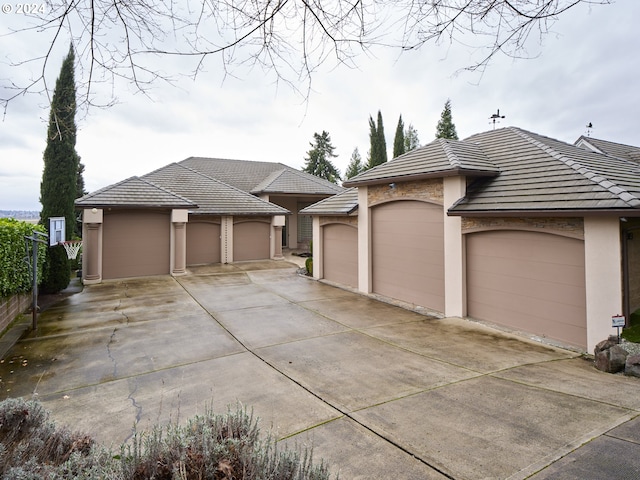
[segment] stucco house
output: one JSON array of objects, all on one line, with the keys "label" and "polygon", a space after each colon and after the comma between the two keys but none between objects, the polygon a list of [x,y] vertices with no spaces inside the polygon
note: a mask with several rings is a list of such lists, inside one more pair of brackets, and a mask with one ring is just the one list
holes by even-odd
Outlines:
[{"label": "stucco house", "polygon": [[[314,277],[425,308],[446,316],[473,318],[588,351],[615,331],[610,317],[640,308],[640,231],[634,240],[634,230],[640,227],[640,165],[631,157],[601,149],[593,138],[583,139],[600,150],[583,145],[573,145],[517,128],[511,127],[484,132],[460,141],[439,139],[343,182],[350,189],[300,211],[313,217]],[[620,151],[634,151],[618,146]]]},{"label": "stucco house", "polygon": [[279,163],[191,157],[178,163],[173,163],[140,177],[132,177],[76,199],[76,207],[82,210],[83,232],[83,282],[89,284],[109,279],[166,274],[177,275],[184,274],[190,265],[221,263],[274,258],[282,258],[282,247],[307,249],[312,236],[312,217],[298,214],[299,210],[318,201],[344,191],[342,187]]}]

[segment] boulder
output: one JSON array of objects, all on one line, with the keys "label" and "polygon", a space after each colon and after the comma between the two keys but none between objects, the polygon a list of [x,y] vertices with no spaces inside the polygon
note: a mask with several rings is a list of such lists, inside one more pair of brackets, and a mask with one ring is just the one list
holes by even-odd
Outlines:
[{"label": "boulder", "polygon": [[640,354],[634,354],[632,355],[628,355],[626,359],[625,366],[625,372],[624,370],[625,375],[640,377]]},{"label": "boulder", "polygon": [[608,373],[616,373],[624,370],[628,352],[621,347],[614,340],[606,340],[597,344],[594,350],[594,361],[597,369]]}]

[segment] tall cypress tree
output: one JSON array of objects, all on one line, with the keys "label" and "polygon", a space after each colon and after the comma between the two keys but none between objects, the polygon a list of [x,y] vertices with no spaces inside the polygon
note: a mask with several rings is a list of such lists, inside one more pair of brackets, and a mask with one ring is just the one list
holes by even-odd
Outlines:
[{"label": "tall cypress tree", "polygon": [[[44,167],[41,184],[40,201],[42,205],[41,222],[48,230],[50,217],[65,217],[65,236],[67,240],[71,239],[76,227],[74,201],[77,197],[77,190],[79,182],[78,176],[81,172],[79,165],[79,157],[75,151],[76,137],[75,115],[76,111],[76,91],[74,75],[74,52],[72,46],[62,64],[60,74],[57,80],[52,100],[47,137],[47,145],[44,152]],[[66,288],[70,279],[70,269],[64,249],[60,246],[48,248],[42,291],[55,292]]]},{"label": "tall cypress tree", "polygon": [[444,108],[441,114],[441,117],[437,125],[436,134],[436,138],[442,138],[449,139],[458,140],[458,137],[455,126],[452,120],[451,103],[449,98],[445,103]]},{"label": "tall cypress tree", "polygon": [[368,168],[372,168],[387,161],[386,141],[385,138],[381,112],[378,110],[377,122],[377,126],[371,115],[369,119],[370,131],[370,144],[371,142],[370,150],[369,163]]},{"label": "tall cypress tree", "polygon": [[395,158],[405,153],[404,123],[403,122],[401,114],[398,121],[398,123],[394,139],[393,158]]}]

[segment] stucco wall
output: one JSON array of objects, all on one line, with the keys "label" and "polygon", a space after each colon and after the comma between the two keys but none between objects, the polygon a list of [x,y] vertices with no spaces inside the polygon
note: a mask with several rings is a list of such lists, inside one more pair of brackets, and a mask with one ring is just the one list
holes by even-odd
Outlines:
[{"label": "stucco wall", "polygon": [[358,227],[358,216],[321,216],[319,218],[320,226],[323,226],[329,224],[335,223],[339,223]]}]

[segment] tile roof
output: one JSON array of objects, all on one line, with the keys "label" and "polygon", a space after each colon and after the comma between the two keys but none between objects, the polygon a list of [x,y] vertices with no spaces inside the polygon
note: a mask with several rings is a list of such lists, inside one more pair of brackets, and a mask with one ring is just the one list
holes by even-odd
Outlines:
[{"label": "tile roof", "polygon": [[183,160],[180,164],[242,190],[256,194],[265,193],[293,193],[301,195],[332,195],[343,191],[343,188],[325,180],[295,169],[281,163],[224,159],[197,157],[191,157]]},{"label": "tile roof", "polygon": [[81,207],[131,207],[162,208],[197,208],[197,205],[192,201],[180,195],[152,183],[145,179],[134,176],[117,183],[88,194],[76,200],[75,205]]},{"label": "tile roof", "polygon": [[344,182],[345,186],[354,186],[376,184],[392,181],[399,181],[423,178],[448,176],[453,175],[482,176],[495,176],[499,174],[500,170],[477,145],[472,143],[445,139],[437,139],[432,142],[364,172]]},{"label": "tile roof", "polygon": [[253,188],[250,193],[258,194],[262,193],[279,194],[295,194],[318,195],[335,194],[343,192],[343,188],[318,177],[296,170],[290,168],[286,168],[281,170],[274,172]]},{"label": "tile roof", "polygon": [[303,209],[299,213],[306,215],[348,215],[354,212],[358,207],[358,192],[357,188],[350,188],[339,194],[329,197]]},{"label": "tile roof", "polygon": [[193,213],[200,214],[233,215],[282,215],[291,213],[284,208],[261,199],[251,194],[195,171],[182,164],[172,163],[142,177],[148,181],[190,199],[198,205],[198,210]]},{"label": "tile roof", "polygon": [[640,147],[632,146],[588,137],[582,136],[573,144],[577,146],[587,148],[594,151],[637,163],[640,163]]},{"label": "tile roof", "polygon": [[572,213],[599,210],[603,211],[640,209],[640,171],[638,165],[623,159],[597,153],[547,137],[512,127],[476,134],[464,141],[477,144],[500,170],[500,175],[493,178],[478,179],[467,188],[467,195],[453,206],[448,212],[459,215],[496,213],[528,213],[535,211]]}]

